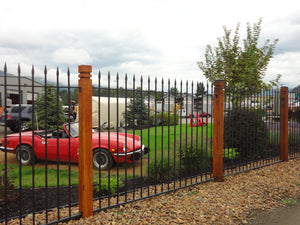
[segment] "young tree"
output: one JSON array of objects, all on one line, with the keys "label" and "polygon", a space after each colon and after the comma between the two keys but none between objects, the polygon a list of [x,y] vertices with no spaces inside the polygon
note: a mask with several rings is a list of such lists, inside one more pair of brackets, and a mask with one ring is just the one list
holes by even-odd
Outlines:
[{"label": "young tree", "polygon": [[180,92],[178,91],[177,87],[171,87],[170,90],[170,94],[175,97],[179,97],[180,96]]},{"label": "young tree", "polygon": [[209,81],[213,82],[218,79],[224,80],[227,87],[231,87],[229,91],[234,92],[235,88],[241,87],[245,88],[249,91],[269,88],[278,85],[280,75],[277,75],[276,79],[267,83],[263,81],[267,70],[268,64],[273,55],[275,47],[279,39],[275,39],[272,43],[268,38],[265,42],[262,47],[258,47],[262,20],[260,18],[258,23],[251,26],[248,22],[247,27],[247,33],[246,37],[243,41],[243,47],[240,46],[239,38],[239,23],[237,26],[233,38],[231,38],[231,31],[224,27],[225,34],[222,38],[218,38],[218,46],[214,48],[207,44],[205,55],[205,60],[198,62],[199,68],[203,71],[204,75]]},{"label": "young tree", "polygon": [[69,93],[67,89],[64,89],[59,92],[60,97],[62,100],[62,104],[65,105],[70,105],[70,102],[73,101],[78,102],[78,88],[73,88],[75,89],[70,89],[70,91]]},{"label": "young tree", "polygon": [[128,105],[126,110],[123,114],[123,116],[125,120],[125,124],[129,125],[131,127],[136,127],[140,128],[146,125],[148,121],[148,109],[144,101],[146,95],[142,93],[141,89],[137,88],[133,93],[134,93],[134,98],[130,99],[130,103]]},{"label": "young tree", "polygon": [[37,98],[35,102],[35,111],[37,114],[38,125],[39,129],[45,129],[46,127],[46,122],[47,124],[47,128],[48,130],[53,129],[57,129],[57,126],[61,127],[66,120],[63,113],[62,102],[59,96],[58,97],[57,95],[57,91],[55,87],[51,86],[47,86],[47,87],[44,92],[45,93],[39,93]]}]

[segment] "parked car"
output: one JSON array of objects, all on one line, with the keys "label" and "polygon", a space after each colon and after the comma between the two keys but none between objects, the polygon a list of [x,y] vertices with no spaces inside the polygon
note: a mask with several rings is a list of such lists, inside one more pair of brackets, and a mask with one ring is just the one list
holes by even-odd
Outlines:
[{"label": "parked car", "polygon": [[[27,123],[32,120],[32,105],[22,104],[21,105],[17,104],[15,105],[11,105],[11,106],[7,108],[6,114],[4,110],[3,110],[1,115],[0,118],[0,125],[5,125],[5,124],[14,132],[19,132],[19,131],[23,132],[31,129],[30,128]],[[69,113],[64,111],[65,122],[74,122],[74,118],[73,115],[69,114]],[[6,118],[5,119],[5,114],[6,116]]]},{"label": "parked car", "polygon": [[[2,138],[2,143],[0,147],[0,150],[15,154],[18,161],[20,161],[22,165],[31,165],[38,159],[43,160],[68,162],[70,157],[71,162],[78,162],[79,137],[78,123],[66,123],[61,130],[41,131],[29,131],[21,133],[21,141],[19,134],[9,134],[6,138]],[[93,132],[92,140],[93,158],[93,165],[95,169],[99,169],[99,166],[103,170],[111,168],[114,162],[126,162],[131,163],[149,153],[150,149],[141,144],[140,136],[130,134],[111,132],[108,133],[104,132]],[[57,155],[57,150],[60,153]]]},{"label": "parked car", "polygon": [[1,116],[1,120],[2,124],[6,124],[13,132],[24,131],[28,130],[29,126],[28,128],[27,122],[31,121],[32,117],[32,105],[20,104],[22,105],[16,104],[18,105],[11,105],[8,109],[7,107],[6,112],[5,114],[5,110],[3,110]]}]

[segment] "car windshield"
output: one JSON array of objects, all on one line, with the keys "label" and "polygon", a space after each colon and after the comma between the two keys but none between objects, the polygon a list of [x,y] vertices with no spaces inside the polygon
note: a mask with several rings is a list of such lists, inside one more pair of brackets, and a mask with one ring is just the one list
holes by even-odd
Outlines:
[{"label": "car windshield", "polygon": [[[69,124],[68,124],[65,126],[70,135],[74,138],[78,137],[79,135],[79,124],[77,123],[71,123]],[[70,132],[69,130],[70,128]]]}]

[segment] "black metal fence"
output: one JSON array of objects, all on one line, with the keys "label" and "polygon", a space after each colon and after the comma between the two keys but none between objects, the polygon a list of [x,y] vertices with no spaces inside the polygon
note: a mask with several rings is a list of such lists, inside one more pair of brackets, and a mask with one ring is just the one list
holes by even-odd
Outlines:
[{"label": "black metal fence", "polygon": [[224,135],[224,171],[226,175],[251,169],[256,168],[281,161],[280,156],[280,89],[263,90],[249,89],[242,87],[227,87],[225,91],[226,93],[225,102]]},{"label": "black metal fence", "polygon": [[292,158],[299,157],[300,147],[300,87],[291,90],[289,98],[289,123],[288,127],[289,137],[289,154],[290,158]]},{"label": "black metal fence", "polygon": [[[104,75],[99,74],[93,78],[92,118],[93,134],[93,186],[94,212],[161,194],[214,179],[212,172],[213,85],[194,82],[172,81],[168,79],[147,78],[124,75]],[[17,76],[9,76],[5,65],[0,87],[2,112],[1,117],[2,125],[0,134],[2,141],[0,160],[0,222],[6,222],[12,219],[17,219],[22,223],[55,223],[82,217],[81,211],[78,207],[78,161],[78,111],[83,106],[77,105],[79,87],[70,84],[75,77],[68,72],[62,75],[57,68],[55,83],[49,82],[49,75],[46,68],[39,83],[33,67],[30,77],[23,77],[19,66]],[[227,175],[266,165],[280,161],[280,107],[279,92],[275,90],[257,91],[229,87],[225,89],[224,120],[224,174]],[[300,148],[299,107],[295,102],[297,91],[290,95],[289,149],[291,157],[299,157]],[[62,76],[68,77],[66,83],[61,83]]]},{"label": "black metal fence", "polygon": [[[276,88],[268,90],[251,90],[244,88],[233,88],[227,87],[225,91],[226,95],[225,99],[224,138],[224,172],[228,175],[234,173],[256,168],[282,161],[280,154],[281,150],[280,145],[280,122],[281,116],[280,89]],[[295,89],[289,91],[288,98],[289,113],[288,130],[288,140],[289,158],[299,157],[300,153],[300,119],[299,115],[300,111],[299,104],[299,89]]]}]

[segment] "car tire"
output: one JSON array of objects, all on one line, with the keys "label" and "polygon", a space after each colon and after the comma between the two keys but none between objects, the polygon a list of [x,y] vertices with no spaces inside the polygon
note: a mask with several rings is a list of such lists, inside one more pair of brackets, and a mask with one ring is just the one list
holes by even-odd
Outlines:
[{"label": "car tire", "polygon": [[30,146],[26,145],[21,145],[17,148],[16,153],[16,157],[17,159],[21,164],[26,166],[34,164],[35,160],[35,156],[33,151]]},{"label": "car tire", "polygon": [[19,124],[18,130],[20,130],[22,132],[29,130],[29,127],[27,123],[29,122],[26,121],[21,121],[20,126]]},{"label": "car tire", "polygon": [[29,127],[27,123],[29,122],[26,121],[22,121],[19,123],[15,124],[15,125],[10,127],[11,131],[14,132],[20,132],[18,131],[23,132],[29,130]]},{"label": "car tire", "polygon": [[18,126],[11,126],[9,127],[11,131],[15,133],[16,132],[18,132],[18,129],[16,127]]},{"label": "car tire", "polygon": [[111,168],[113,164],[114,161],[111,154],[108,150],[102,149],[95,149],[93,153],[93,167],[98,170],[101,165],[101,170],[107,170]]}]

